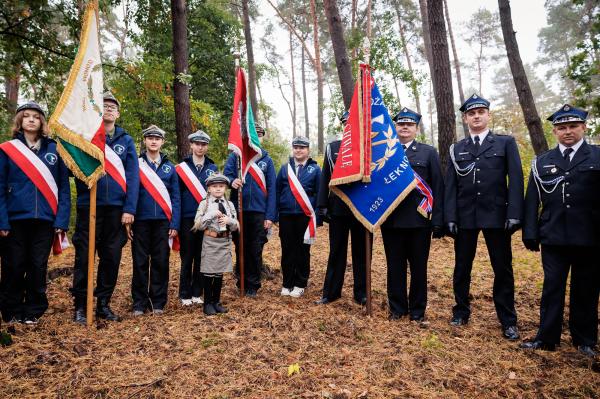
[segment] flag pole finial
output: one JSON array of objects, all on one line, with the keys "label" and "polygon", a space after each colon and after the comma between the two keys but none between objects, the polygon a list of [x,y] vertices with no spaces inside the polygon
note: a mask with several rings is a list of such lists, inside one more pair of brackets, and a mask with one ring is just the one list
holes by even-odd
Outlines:
[{"label": "flag pole finial", "polygon": [[237,69],[240,65],[240,54],[239,52],[235,52],[233,55],[235,64],[235,66]]}]

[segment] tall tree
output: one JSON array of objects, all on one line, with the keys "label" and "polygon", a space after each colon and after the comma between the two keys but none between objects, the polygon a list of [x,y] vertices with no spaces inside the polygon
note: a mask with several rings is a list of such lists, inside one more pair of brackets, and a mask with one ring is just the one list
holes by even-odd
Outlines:
[{"label": "tall tree", "polygon": [[324,135],[323,100],[324,92],[323,94],[324,78],[321,60],[319,38],[319,27],[316,9],[316,0],[310,0],[310,8],[313,26],[313,39],[315,55],[314,56],[317,75],[317,92],[318,112],[317,116],[318,120],[318,135],[317,139],[318,143],[318,151],[321,155],[324,151]]},{"label": "tall tree", "polygon": [[293,34],[290,30],[289,35],[290,57],[291,83],[292,95],[292,122],[293,136],[297,136],[297,117],[296,96],[297,98],[296,89],[295,75],[294,58],[294,51]]},{"label": "tall tree", "polygon": [[189,155],[189,141],[187,137],[191,132],[190,105],[190,96],[188,83],[191,79],[188,72],[188,52],[187,29],[187,6],[185,0],[171,0],[172,25],[173,35],[173,57],[175,74],[173,87],[174,98],[175,123],[177,139],[177,150],[179,161]]},{"label": "tall tree", "polygon": [[249,14],[249,0],[242,0],[242,14],[244,30],[244,35],[246,47],[248,68],[248,90],[252,108],[255,113],[255,120],[258,120],[258,103],[256,97],[256,74],[254,62],[253,43],[252,39],[250,15]]},{"label": "tall tree", "polygon": [[489,60],[493,58],[490,51],[496,49],[501,41],[499,34],[498,16],[484,8],[479,8],[471,17],[465,25],[467,30],[465,39],[475,54],[476,60],[476,67],[479,85],[479,94],[483,96],[483,71]]},{"label": "tall tree", "polygon": [[455,131],[455,118],[451,71],[448,48],[446,28],[444,18],[443,5],[441,1],[429,1],[427,5],[427,10],[429,22],[429,28],[431,41],[432,65],[433,72],[432,79],[437,111],[438,133],[438,147],[443,170],[445,170],[449,156],[449,146],[454,143],[456,138]]},{"label": "tall tree", "polygon": [[[451,20],[448,9],[447,0],[443,0],[446,20],[448,27],[448,32],[452,48],[455,71],[460,100],[461,104],[465,102],[465,98],[462,83],[461,71],[460,66],[460,61],[457,52],[453,33],[452,31]],[[466,124],[463,119],[462,123],[464,136],[468,137],[469,133],[467,124]]]},{"label": "tall tree", "polygon": [[302,47],[301,58],[301,64],[302,86],[303,103],[304,113],[305,135],[308,139],[310,132],[309,123],[308,104],[306,88],[306,77],[305,66],[306,62],[305,51],[304,47]]},{"label": "tall tree", "polygon": [[531,140],[532,146],[537,155],[548,150],[548,145],[545,138],[540,118],[537,111],[531,90],[523,64],[521,59],[515,32],[513,28],[510,4],[509,0],[498,0],[501,23],[504,40],[508,58],[519,100]]},{"label": "tall tree", "polygon": [[341,89],[344,103],[345,109],[349,109],[353,93],[354,82],[351,65],[348,57],[348,53],[346,43],[344,36],[344,27],[339,12],[336,0],[325,0],[323,2],[328,23],[332,46],[335,56],[335,60]]}]

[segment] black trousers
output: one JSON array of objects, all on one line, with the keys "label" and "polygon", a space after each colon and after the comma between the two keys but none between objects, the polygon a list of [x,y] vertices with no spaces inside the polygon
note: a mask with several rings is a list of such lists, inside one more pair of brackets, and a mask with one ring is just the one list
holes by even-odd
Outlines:
[{"label": "black trousers", "polygon": [[348,237],[351,233],[351,244],[352,262],[354,285],[353,295],[355,300],[360,301],[366,296],[366,248],[365,237],[368,232],[360,222],[351,216],[332,216],[329,225],[329,232],[330,250],[324,284],[322,297],[332,301],[341,297],[344,280],[347,258]]},{"label": "black trousers", "polygon": [[540,311],[540,325],[536,339],[552,344],[560,344],[567,279],[571,269],[569,328],[574,346],[582,345],[595,346],[598,340],[598,309],[600,289],[600,263],[597,259],[600,253],[600,248],[596,247],[542,245],[541,251],[544,274],[544,280]]},{"label": "black trousers", "polygon": [[[96,297],[109,300],[113,294],[117,281],[123,246],[128,242],[125,227],[121,224],[122,208],[117,206],[98,206],[96,212],[96,252],[99,259],[96,286],[94,293]],[[71,292],[76,302],[85,303],[87,292],[88,257],[89,229],[89,208],[77,208],[75,231],[73,237],[73,242],[75,250],[75,261],[73,275],[73,285]]]},{"label": "black trousers", "polygon": [[193,297],[200,297],[202,294],[202,275],[200,271],[201,256],[203,236],[203,231],[192,232],[191,229],[194,224],[194,218],[182,218],[179,236],[180,242],[180,252],[181,264],[180,275],[179,298],[184,299],[190,299]]},{"label": "black trousers", "polygon": [[169,259],[170,253],[169,242],[169,220],[152,220],[134,221],[133,226],[133,237],[132,246],[133,264],[132,289],[133,309],[143,311],[147,309],[155,310],[164,308],[167,302],[169,275]]},{"label": "black trousers", "polygon": [[[256,290],[260,289],[261,285],[262,251],[266,240],[266,231],[264,228],[264,213],[257,212],[243,211],[244,259],[244,285],[245,289],[252,289]],[[239,277],[239,232],[235,231],[232,236],[235,245],[236,257],[236,265],[235,267],[236,273]]]},{"label": "black trousers", "polygon": [[283,281],[283,287],[290,289],[295,287],[306,288],[310,272],[310,244],[304,244],[304,234],[308,225],[310,218],[303,214],[281,214],[279,222],[279,233],[282,253],[281,260],[281,266]]},{"label": "black trousers", "polygon": [[[390,312],[399,315],[409,315],[414,318],[424,317],[427,301],[427,266],[431,241],[431,228],[381,228],[387,263],[387,289]],[[410,265],[410,290],[407,298],[407,264]]]},{"label": "black trousers", "polygon": [[[504,327],[516,325],[517,317],[514,302],[514,281],[512,263],[511,234],[503,229],[482,229],[494,273],[493,298],[498,319]],[[477,242],[480,229],[459,229],[454,245],[455,249],[455,266],[453,280],[453,285],[456,304],[453,309],[454,316],[468,319],[470,315],[469,291],[470,287],[472,266],[477,246]]]},{"label": "black trousers", "polygon": [[52,222],[33,219],[12,221],[9,235],[4,240],[4,247],[2,256],[1,269],[0,292],[3,299],[1,308],[4,321],[9,321],[13,318],[22,319],[29,317],[40,318],[48,308],[48,302],[46,293],[47,283],[47,266],[54,235],[54,230]]}]

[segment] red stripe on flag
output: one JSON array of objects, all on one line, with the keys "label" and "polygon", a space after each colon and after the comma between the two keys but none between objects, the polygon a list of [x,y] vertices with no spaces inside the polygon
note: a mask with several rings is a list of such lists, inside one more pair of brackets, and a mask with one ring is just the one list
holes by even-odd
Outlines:
[{"label": "red stripe on flag", "polygon": [[91,143],[95,145],[104,152],[105,142],[105,133],[104,122],[102,122],[100,126],[94,135],[91,141]]},{"label": "red stripe on flag", "polygon": [[168,205],[158,191],[152,184],[146,175],[140,170],[140,179],[143,186],[146,189],[161,208],[165,214],[168,220],[171,221],[172,217],[172,212]]},{"label": "red stripe on flag", "polygon": [[54,215],[57,215],[57,199],[52,190],[42,175],[20,151],[9,142],[5,142],[1,147],[18,166],[25,175],[31,180],[47,201]]}]

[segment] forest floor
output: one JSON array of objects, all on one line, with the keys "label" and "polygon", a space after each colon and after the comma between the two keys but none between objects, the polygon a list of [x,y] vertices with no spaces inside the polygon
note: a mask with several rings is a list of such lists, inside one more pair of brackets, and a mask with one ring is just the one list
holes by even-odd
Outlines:
[{"label": "forest floor", "polygon": [[[199,307],[183,308],[178,302],[179,255],[172,253],[169,303],[164,315],[132,318],[130,297],[131,263],[130,247],[126,246],[112,307],[125,318],[121,323],[98,323],[90,329],[71,323],[72,305],[68,289],[71,284],[72,248],[60,256],[51,258],[49,289],[50,308],[37,327],[9,326],[15,343],[0,349],[0,397],[5,398],[300,398],[341,398],[566,397],[600,397],[600,365],[580,355],[572,346],[565,320],[563,344],[556,352],[526,352],[502,338],[491,297],[493,274],[483,240],[479,245],[472,276],[472,317],[468,326],[460,328],[451,327],[453,248],[450,238],[433,241],[429,267],[429,299],[426,323],[387,320],[385,257],[380,233],[375,234],[373,261],[373,317],[366,317],[364,308],[352,301],[352,274],[348,266],[342,299],[323,307],[313,304],[320,296],[328,252],[327,231],[325,226],[312,250],[310,283],[305,296],[299,299],[278,296],[281,286],[279,239],[276,230],[265,248],[264,262],[274,273],[265,281],[257,299],[239,298],[231,275],[227,275],[223,295],[229,314],[206,318]],[[533,338],[537,329],[542,279],[539,254],[525,251],[518,232],[513,239],[517,310],[522,338]]]}]

